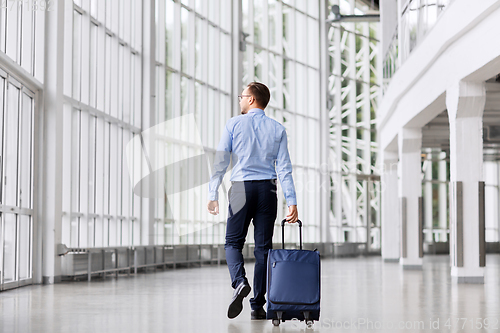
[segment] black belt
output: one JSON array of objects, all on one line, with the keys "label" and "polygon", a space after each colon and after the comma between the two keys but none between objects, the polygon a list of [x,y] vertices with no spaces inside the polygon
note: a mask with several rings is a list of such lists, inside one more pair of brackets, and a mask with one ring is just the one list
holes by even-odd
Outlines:
[{"label": "black belt", "polygon": [[271,183],[276,184],[277,179],[265,179],[263,180],[253,180],[237,181],[233,181],[231,182],[232,184],[246,182],[273,182]]}]

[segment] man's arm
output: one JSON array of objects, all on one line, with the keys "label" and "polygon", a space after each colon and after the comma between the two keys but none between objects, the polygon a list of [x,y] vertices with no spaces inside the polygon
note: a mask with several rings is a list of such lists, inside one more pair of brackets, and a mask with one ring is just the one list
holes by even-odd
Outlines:
[{"label": "man's arm", "polygon": [[287,134],[285,129],[283,132],[279,146],[276,163],[276,168],[277,174],[281,184],[285,197],[288,206],[297,205],[295,188],[292,176],[292,165],[289,154],[287,143]]},{"label": "man's arm", "polygon": [[215,155],[213,167],[213,173],[210,180],[209,185],[209,193],[208,197],[209,201],[218,201],[218,189],[221,183],[228,166],[230,162],[230,156],[232,149],[232,134],[228,126],[227,122],[224,129]]}]

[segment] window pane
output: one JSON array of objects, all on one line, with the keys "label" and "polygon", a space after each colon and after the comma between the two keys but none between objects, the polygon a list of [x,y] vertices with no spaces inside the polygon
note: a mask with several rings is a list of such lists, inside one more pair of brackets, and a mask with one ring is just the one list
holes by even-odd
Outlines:
[{"label": "window pane", "polygon": [[308,18],[308,23],[307,27],[308,31],[308,65],[318,68],[319,62],[319,30],[318,21],[310,18]]},{"label": "window pane", "polygon": [[[307,2],[310,2],[311,0],[295,0],[295,5],[298,10],[302,10],[301,11],[306,13],[307,11]],[[315,0],[312,0],[313,1]]]},{"label": "window pane", "polygon": [[165,78],[166,82],[165,97],[165,120],[171,119],[173,116],[173,76],[172,72],[168,71],[167,70]]},{"label": "window pane", "polygon": [[208,83],[211,85],[215,85],[215,68],[214,64],[216,60],[215,57],[215,47],[214,47],[216,36],[217,31],[215,30],[217,29],[210,25],[208,27],[208,79]]},{"label": "window pane", "polygon": [[112,37],[110,35],[106,34],[105,42],[105,46],[106,50],[105,51],[106,55],[105,64],[105,91],[107,92],[105,95],[105,103],[104,112],[108,114],[112,113],[111,112],[111,98],[110,94],[111,88],[111,72],[112,74],[111,67],[112,63],[111,58],[112,60],[111,51],[111,41]]},{"label": "window pane", "polygon": [[16,280],[16,241],[17,235],[16,231],[17,227],[17,214],[1,214],[4,222],[4,234],[3,263],[3,273],[4,283],[11,282]]},{"label": "window pane", "polygon": [[263,67],[265,59],[267,52],[261,49],[256,48],[255,50],[254,57],[254,81],[258,81],[261,82],[262,80],[264,75],[263,71]]},{"label": "window pane", "polygon": [[281,13],[279,9],[277,0],[269,0],[268,4],[269,16],[269,48],[274,51],[279,52],[280,41],[281,31],[281,27],[280,23]]},{"label": "window pane", "polygon": [[297,113],[302,114],[306,114],[307,112],[305,104],[306,100],[306,96],[303,93],[307,91],[306,76],[306,69],[303,65],[296,63],[296,101],[297,101],[296,108]]},{"label": "window pane", "polygon": [[211,0],[209,1],[208,10],[208,19],[212,22],[218,25],[219,23],[218,16],[219,4],[219,0]]},{"label": "window pane", "polygon": [[[34,54],[32,46],[33,44],[33,17],[34,13],[30,10],[21,10],[21,23],[22,21],[21,33],[22,35],[20,36],[21,40],[21,65],[28,73],[32,73],[33,54]],[[23,9],[23,6],[20,7]],[[24,5],[28,5],[27,3]]]},{"label": "window pane", "polygon": [[[7,16],[6,23],[6,54],[14,61],[18,64],[19,48],[19,44],[21,35],[18,29],[19,19],[18,21],[19,14],[18,3],[14,2],[10,2],[6,2],[9,8],[3,7],[1,12],[5,11]],[[4,5],[4,3],[1,4]]]},{"label": "window pane", "polygon": [[279,90],[279,86],[281,85],[281,77],[278,77],[278,72],[282,65],[281,62],[282,61],[281,57],[277,56],[270,52],[269,57],[269,87],[271,94],[270,106],[281,107],[281,99],[282,95],[278,94]]},{"label": "window pane", "polygon": [[31,217],[27,215],[18,215],[19,231],[19,252],[18,256],[19,260],[19,280],[31,278],[31,241],[32,237],[31,226]]},{"label": "window pane", "polygon": [[196,18],[195,40],[195,74],[196,78],[201,79],[202,75],[202,63],[203,65],[202,56],[203,28],[202,21],[200,18]]},{"label": "window pane", "polygon": [[197,12],[201,14],[201,15],[206,17],[206,13],[207,1],[205,0],[196,0],[196,2],[195,7]]},{"label": "window pane", "polygon": [[264,43],[263,36],[263,32],[264,34],[262,23],[264,19],[267,19],[267,17],[264,17],[264,0],[253,0],[254,8],[253,14],[254,16],[254,34],[253,38],[255,44],[263,46],[266,46],[262,44]]},{"label": "window pane", "polygon": [[214,148],[214,136],[214,127],[215,119],[214,121],[215,113],[215,94],[214,90],[210,89],[208,89],[208,125],[207,123],[208,131],[208,146]]},{"label": "window pane", "polygon": [[96,108],[97,79],[97,32],[98,28],[96,24],[91,23],[90,26],[90,85],[90,105]]},{"label": "window pane", "polygon": [[171,0],[166,0],[166,13],[165,17],[166,23],[166,31],[165,36],[166,40],[165,43],[166,51],[165,49],[166,59],[166,64],[171,67],[174,67],[174,13],[174,9],[175,3]]},{"label": "window pane", "polygon": [[307,98],[309,103],[307,107],[308,109],[308,114],[313,117],[318,118],[320,114],[319,103],[320,96],[319,95],[320,90],[319,89],[319,74],[317,70],[308,67],[308,91],[309,93]]},{"label": "window pane", "polygon": [[231,60],[231,53],[229,52],[230,48],[229,49],[230,43],[230,38],[228,35],[221,33],[220,36],[220,57],[219,55],[220,61],[220,89],[226,92],[230,91],[229,85],[230,79],[231,67],[227,65],[231,63],[230,58]]},{"label": "window pane", "polygon": [[24,208],[32,208],[31,190],[32,178],[32,98],[24,93],[23,96],[23,108],[20,118],[21,134],[20,157],[20,190],[21,202],[20,206]]},{"label": "window pane", "polygon": [[319,4],[318,0],[308,0],[307,2],[308,10],[308,14],[316,18],[320,17],[319,16]]},{"label": "window pane", "polygon": [[182,77],[181,80],[181,115],[185,115],[190,112],[189,111],[189,84],[188,80],[189,81],[186,77]]},{"label": "window pane", "polygon": [[13,206],[17,206],[18,198],[17,186],[18,180],[18,143],[19,109],[19,89],[15,86],[9,83],[7,106],[7,110],[4,121],[5,123],[5,132],[4,152],[5,154],[3,163],[5,164],[4,168],[5,172],[3,181],[4,189],[4,199],[5,205]]},{"label": "window pane", "polygon": [[306,16],[296,11],[296,27],[301,27],[296,30],[295,40],[296,44],[296,57],[297,61],[304,62],[306,61],[306,49],[305,45],[307,45],[307,41],[305,39],[305,33],[307,30],[306,25],[307,23]]},{"label": "window pane", "polygon": [[294,91],[294,86],[295,82],[294,75],[294,62],[284,59],[283,60],[283,107],[288,110],[295,110],[294,101],[295,94]]},{"label": "window pane", "polygon": [[76,100],[80,100],[80,92],[81,62],[81,14],[74,10],[73,21],[73,81],[73,96]]},{"label": "window pane", "polygon": [[295,58],[295,49],[294,45],[295,35],[295,22],[294,17],[295,11],[289,7],[284,5],[283,8],[283,34],[282,32],[283,40],[283,54],[291,58]]},{"label": "window pane", "polygon": [[230,0],[221,0],[220,5],[220,27],[225,30],[229,32],[231,31],[231,21],[232,1]]},{"label": "window pane", "polygon": [[80,131],[80,110],[72,110],[72,132],[71,155],[72,174],[71,193],[71,212],[79,212],[79,208],[80,178],[80,168],[81,164],[80,157],[80,138],[81,140]]},{"label": "window pane", "polygon": [[185,74],[186,72],[187,74],[189,65],[188,62],[189,57],[188,52],[188,24],[189,12],[186,8],[181,8],[181,69]]}]

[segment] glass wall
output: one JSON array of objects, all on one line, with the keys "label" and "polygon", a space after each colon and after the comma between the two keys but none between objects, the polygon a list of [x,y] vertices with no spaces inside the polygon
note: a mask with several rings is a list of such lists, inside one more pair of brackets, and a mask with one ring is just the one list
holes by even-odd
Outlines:
[{"label": "glass wall", "polygon": [[500,236],[499,223],[500,217],[500,208],[499,204],[500,196],[500,162],[496,160],[485,160],[483,165],[485,184],[485,238],[486,242],[500,242]]},{"label": "glass wall", "polygon": [[[304,222],[303,235],[305,242],[320,242],[320,111],[320,76],[319,72],[320,56],[320,43],[319,0],[297,0],[293,1],[261,0],[242,0],[243,20],[243,32],[248,33],[247,45],[243,60],[243,73],[241,89],[245,88],[248,83],[255,81],[267,84],[271,91],[271,100],[265,111],[266,115],[278,121],[286,127],[288,138],[288,146],[293,167],[293,176],[296,189],[299,218]],[[274,234],[281,235],[280,221],[289,213],[280,184],[278,190],[278,215]],[[285,232],[286,241],[298,241],[298,228],[291,228]],[[248,239],[254,241],[250,229]]]},{"label": "glass wall", "polygon": [[101,247],[140,244],[140,223],[141,203],[138,197],[133,195],[129,174],[126,162],[125,147],[132,137],[141,130],[141,86],[142,3],[129,0],[109,1],[77,1],[65,11],[66,22],[70,26],[66,31],[64,44],[65,66],[63,130],[63,201],[62,242],[69,247]]},{"label": "glass wall", "polygon": [[[372,250],[380,247],[380,186],[378,164],[378,151],[376,131],[376,117],[378,97],[377,59],[378,43],[377,35],[378,23],[333,23],[328,30],[329,77],[328,88],[329,92],[330,142],[329,159],[334,168],[331,174],[331,195],[330,232],[334,242],[369,242]],[[356,5],[355,1],[337,0],[329,1],[329,5],[339,5],[342,15],[358,15],[364,13]]]},{"label": "glass wall", "polygon": [[18,284],[32,278],[33,216],[34,207],[33,202],[34,147],[34,107],[35,93],[0,68],[0,291],[7,285]]},{"label": "glass wall", "polygon": [[35,10],[24,10],[29,5],[21,6],[4,3],[4,7],[0,11],[0,51],[3,57],[0,63],[0,291],[31,283],[33,275],[33,237],[36,220],[34,203],[35,153],[35,132],[39,94],[37,88],[43,84],[44,62],[43,46],[44,38],[45,12]]},{"label": "glass wall", "polygon": [[[131,0],[115,1],[74,0],[64,6],[63,61],[58,69],[63,72],[62,159],[62,243],[72,248],[143,245],[141,224],[152,218],[154,244],[224,244],[230,169],[221,187],[220,214],[214,217],[206,212],[208,185],[206,178],[226,120],[240,113],[236,97],[252,80],[262,82],[269,86],[272,95],[266,114],[284,125],[287,129],[300,217],[305,223],[304,242],[320,242],[320,178],[321,92],[321,36],[320,0],[241,0],[241,7],[231,0],[154,0],[151,15],[154,19],[151,33],[155,38],[150,45],[142,38],[148,34],[143,23],[143,2]],[[349,221],[349,227],[334,229],[358,235],[358,220],[368,214],[376,219],[376,209],[367,213],[367,207],[377,207],[377,182],[356,179],[356,174],[371,175],[375,169],[376,149],[374,129],[376,105],[376,37],[374,24],[333,25],[329,30],[330,93],[331,145],[330,164],[339,166],[331,178],[341,177],[341,192],[332,191],[332,204],[342,201],[345,212],[342,222]],[[130,175],[141,171],[136,163],[127,164],[126,145],[151,127],[184,116],[193,117],[195,128],[187,135],[200,138],[202,145],[196,146],[187,138],[165,139],[157,149],[166,153],[166,162],[176,160],[180,156],[203,156],[206,162],[187,168],[167,168],[159,186],[165,189],[152,206],[144,207],[142,198],[135,194]],[[43,83],[44,17],[39,11],[24,12],[17,10],[0,12],[0,50],[36,80]],[[249,34],[245,51],[238,54],[234,28],[236,18],[241,16],[241,30]],[[19,105],[34,105],[36,95],[19,83]],[[289,212],[279,183],[278,189],[279,207],[277,223]],[[4,100],[13,100],[10,80],[6,74],[3,82]],[[150,94],[154,103],[150,112],[144,110],[144,94]],[[2,151],[2,172],[11,172],[3,157],[10,152]],[[361,236],[344,236],[335,240],[360,241]],[[291,228],[287,241],[297,240],[297,229]],[[242,61],[242,72],[235,73],[235,61]],[[20,223],[32,223],[19,215],[13,219]],[[14,121],[9,112],[3,112],[4,121]],[[144,47],[151,47],[151,57],[142,54]],[[149,88],[144,80],[153,77],[153,87]],[[17,152],[23,162],[28,152]],[[4,130],[4,143],[12,139]],[[338,192],[352,201],[339,200]],[[336,211],[332,205],[331,216],[333,222]],[[33,140],[19,135],[17,140]],[[17,186],[28,186],[20,180]],[[370,204],[362,206],[363,200],[368,200]],[[13,185],[3,182],[2,187]],[[146,65],[152,62],[151,71]]]},{"label": "glass wall", "polygon": [[[232,52],[231,45],[233,0],[187,0],[179,1],[167,0],[156,2],[156,94],[157,98],[155,122],[161,124],[178,117],[193,115],[197,129],[189,136],[199,136],[203,147],[197,147],[190,144],[188,140],[181,138],[166,138],[164,143],[165,159],[174,160],[183,154],[204,155],[212,160],[226,121],[232,117],[231,83],[232,63]],[[165,195],[157,199],[155,205],[155,244],[219,244],[224,242],[227,200],[222,194],[219,201],[220,214],[216,216],[208,214],[206,207],[208,191],[208,182],[201,181],[207,173],[210,164],[206,163],[191,163],[190,169],[178,168],[167,168],[165,179]],[[227,177],[220,193],[226,193],[228,188]]]},{"label": "glass wall", "polygon": [[449,236],[449,153],[435,148],[427,148],[422,151],[424,158],[422,165],[422,170],[424,177],[422,184],[422,195],[424,207],[423,226],[424,238],[424,242],[428,243],[441,242],[449,242]]},{"label": "glass wall", "polygon": [[45,3],[40,6],[32,3],[24,2],[11,2],[5,1],[0,8],[0,52],[2,52],[28,73],[41,82],[43,82],[43,53],[45,14]]}]

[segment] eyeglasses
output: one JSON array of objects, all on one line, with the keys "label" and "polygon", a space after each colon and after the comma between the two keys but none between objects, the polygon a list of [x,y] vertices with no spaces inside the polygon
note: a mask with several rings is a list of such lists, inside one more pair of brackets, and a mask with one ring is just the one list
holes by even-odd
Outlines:
[{"label": "eyeglasses", "polygon": [[238,95],[238,100],[241,101],[243,97],[250,97],[253,95]]}]

